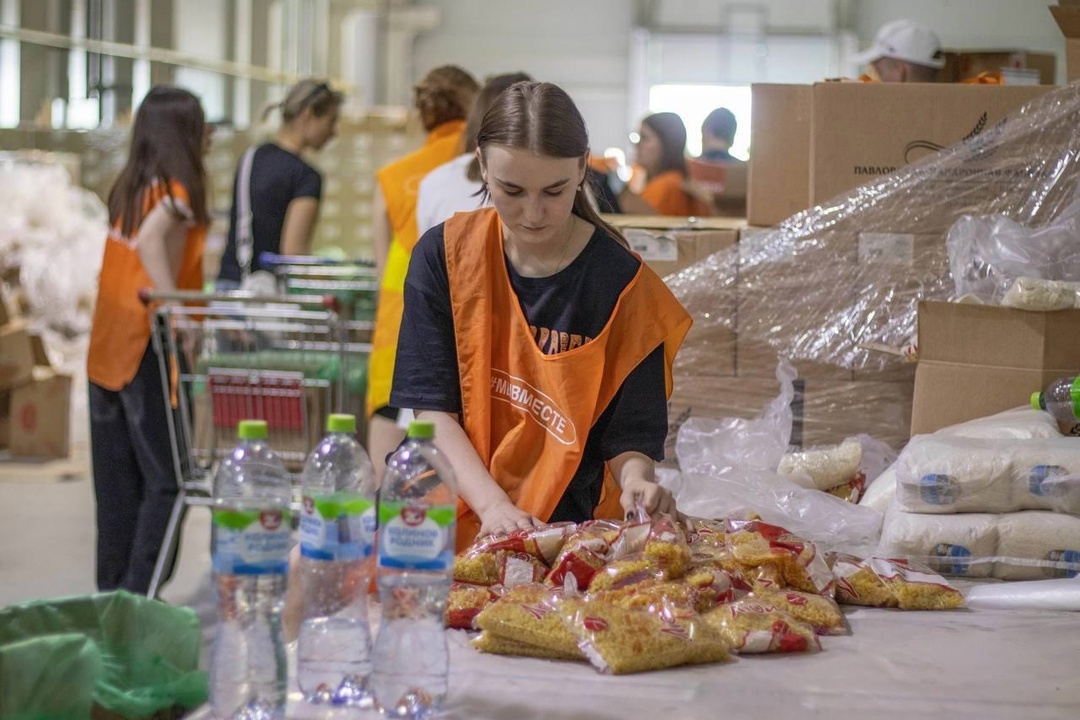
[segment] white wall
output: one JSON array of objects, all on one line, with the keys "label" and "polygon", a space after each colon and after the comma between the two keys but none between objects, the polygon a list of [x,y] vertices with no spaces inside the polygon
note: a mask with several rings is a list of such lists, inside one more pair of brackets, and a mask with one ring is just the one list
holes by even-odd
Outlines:
[{"label": "white wall", "polygon": [[423,4],[439,7],[443,21],[436,31],[420,36],[415,43],[414,71],[418,77],[437,65],[451,63],[460,65],[478,77],[522,70],[541,80],[556,83],[569,92],[586,118],[593,149],[624,145],[626,132],[629,44],[635,4],[632,0],[431,0]]},{"label": "white wall", "polygon": [[[226,59],[228,24],[227,5],[219,0],[184,0],[175,3],[173,23],[175,50],[206,58]],[[225,96],[225,76],[201,70],[181,67],[176,69],[175,82],[199,96],[207,117],[211,119],[218,119],[224,116],[226,111]]]}]

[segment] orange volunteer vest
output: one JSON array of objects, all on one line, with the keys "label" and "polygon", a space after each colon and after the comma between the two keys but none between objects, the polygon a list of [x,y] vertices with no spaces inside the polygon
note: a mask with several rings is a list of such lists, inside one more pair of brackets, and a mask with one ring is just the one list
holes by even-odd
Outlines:
[{"label": "orange volunteer vest", "polygon": [[640,196],[653,207],[659,215],[672,216],[708,216],[713,214],[712,208],[700,200],[688,194],[683,187],[684,177],[678,172],[674,170],[668,170],[649,180]]},{"label": "orange volunteer vest", "polygon": [[[88,379],[107,390],[118,391],[128,385],[135,376],[150,339],[150,311],[137,296],[140,289],[152,287],[152,282],[143,265],[138,253],[138,229],[131,238],[122,237],[118,221],[109,231],[100,273],[98,293],[90,336],[87,360]],[[181,265],[177,277],[177,288],[184,290],[200,290],[203,286],[202,259],[207,231],[205,226],[195,225],[188,229]],[[143,219],[163,199],[168,197],[164,187],[155,183],[144,196]],[[189,193],[178,181],[171,181],[169,185],[174,201],[182,208],[189,208]]]},{"label": "orange volunteer vest", "polygon": [[411,252],[419,239],[416,224],[416,206],[419,183],[428,173],[460,154],[459,142],[466,123],[460,120],[440,124],[429,133],[423,147],[378,171],[376,175],[385,200],[393,234],[379,293],[371,350],[368,361],[366,410],[369,417],[378,409],[388,405],[393,377],[394,360],[403,309],[403,288]]},{"label": "orange volunteer vest", "polygon": [[[546,355],[537,345],[510,283],[504,260],[502,224],[494,209],[455,214],[445,225],[446,258],[461,386],[463,428],[490,473],[518,507],[545,521],[550,517],[578,467],[588,434],[632,370],[661,343],[665,348],[665,378],[668,397],[672,388],[671,368],[676,353],[693,320],[653,270],[642,263],[638,273],[622,293],[608,324],[593,341],[555,355]],[[459,499],[457,545],[459,552],[474,541],[480,526],[479,517]],[[604,490],[595,517],[621,518],[620,491],[609,471],[605,472]]]}]

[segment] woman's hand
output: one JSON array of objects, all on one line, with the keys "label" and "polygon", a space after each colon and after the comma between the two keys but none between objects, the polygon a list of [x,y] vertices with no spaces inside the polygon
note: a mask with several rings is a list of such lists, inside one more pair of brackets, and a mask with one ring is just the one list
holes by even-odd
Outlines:
[{"label": "woman's hand", "polygon": [[526,530],[543,525],[543,523],[526,512],[518,508],[507,498],[505,501],[495,503],[479,514],[481,521],[480,536],[491,534],[505,534],[520,530]]},{"label": "woman's hand", "polygon": [[628,478],[622,483],[621,505],[628,515],[633,512],[640,503],[651,516],[660,513],[670,514],[674,519],[677,515],[676,502],[671,492],[654,481],[638,476]]}]

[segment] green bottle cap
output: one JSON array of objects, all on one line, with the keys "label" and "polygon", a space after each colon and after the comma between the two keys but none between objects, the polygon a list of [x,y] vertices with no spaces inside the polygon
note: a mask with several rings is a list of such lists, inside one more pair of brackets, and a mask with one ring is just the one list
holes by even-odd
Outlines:
[{"label": "green bottle cap", "polygon": [[327,431],[333,433],[345,433],[354,434],[356,431],[356,417],[351,414],[342,414],[337,413],[328,415],[326,427]]},{"label": "green bottle cap", "polygon": [[237,432],[238,438],[242,440],[251,440],[266,439],[268,436],[268,426],[266,420],[241,420],[238,425]]},{"label": "green bottle cap", "polygon": [[1033,392],[1030,397],[1030,403],[1032,408],[1037,410],[1041,410],[1045,409],[1043,406],[1043,392]]},{"label": "green bottle cap", "polygon": [[412,420],[409,425],[407,435],[409,438],[426,439],[433,439],[435,432],[435,426],[432,421],[424,420]]}]

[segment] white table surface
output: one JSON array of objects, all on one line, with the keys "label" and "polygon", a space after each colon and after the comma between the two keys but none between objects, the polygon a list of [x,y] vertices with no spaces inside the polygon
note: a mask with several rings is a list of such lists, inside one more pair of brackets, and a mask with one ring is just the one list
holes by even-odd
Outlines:
[{"label": "white table surface", "polygon": [[[448,719],[519,720],[562,718],[586,720],[646,720],[827,718],[831,720],[875,720],[886,718],[1009,720],[1080,719],[1080,613],[1059,611],[995,610],[928,612],[845,608],[852,635],[822,638],[823,652],[804,655],[741,656],[728,664],[679,668],[627,676],[604,676],[585,664],[485,655],[470,648],[464,631],[448,631],[451,661],[450,690],[444,717]],[[307,707],[295,692],[290,694],[288,718],[377,718],[379,714]],[[200,719],[213,717],[205,707],[188,717]]]}]

